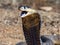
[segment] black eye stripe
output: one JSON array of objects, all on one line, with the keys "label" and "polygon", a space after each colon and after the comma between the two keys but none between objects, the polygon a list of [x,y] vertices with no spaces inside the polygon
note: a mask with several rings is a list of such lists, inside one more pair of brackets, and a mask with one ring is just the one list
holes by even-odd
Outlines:
[{"label": "black eye stripe", "polygon": [[19,9],[23,7],[24,9],[28,8],[32,8],[28,6],[22,6],[22,5],[18,7],[18,10],[21,10]]},{"label": "black eye stripe", "polygon": [[24,9],[29,8],[29,7],[24,6]]},{"label": "black eye stripe", "polygon": [[24,5],[24,10],[26,8]]}]

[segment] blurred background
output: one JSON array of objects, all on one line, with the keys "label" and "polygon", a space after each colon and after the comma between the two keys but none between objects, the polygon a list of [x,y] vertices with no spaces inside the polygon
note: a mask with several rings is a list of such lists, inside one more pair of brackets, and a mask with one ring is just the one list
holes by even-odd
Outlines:
[{"label": "blurred background", "polygon": [[[42,6],[51,6],[56,8],[59,8],[59,5],[60,5],[60,0],[0,0],[0,6],[2,6],[4,3],[5,5],[13,5],[13,6],[19,6],[19,5],[28,5],[28,6],[31,6],[35,8],[38,8]],[[35,6],[35,7],[34,7]]]},{"label": "blurred background", "polygon": [[0,7],[4,5],[10,5],[11,6],[12,4],[13,8],[15,6],[16,7],[17,6],[18,7],[20,5],[26,5],[36,8],[40,8],[42,6],[51,6],[57,9],[59,9],[60,1],[60,0],[0,0]]},{"label": "blurred background", "polygon": [[24,5],[30,6],[32,8],[37,10],[41,17],[41,21],[42,21],[41,25],[40,36],[44,35],[45,36],[49,38],[51,40],[52,40],[53,43],[55,44],[55,43],[60,45],[60,0],[0,0],[0,45],[15,45],[19,43],[19,45],[21,41],[22,42],[22,43],[21,44],[22,45],[22,44],[23,43],[24,44],[26,43],[24,43],[23,42],[24,42],[25,42],[24,34],[23,33],[22,24],[20,16],[20,11],[18,9],[19,6]]}]

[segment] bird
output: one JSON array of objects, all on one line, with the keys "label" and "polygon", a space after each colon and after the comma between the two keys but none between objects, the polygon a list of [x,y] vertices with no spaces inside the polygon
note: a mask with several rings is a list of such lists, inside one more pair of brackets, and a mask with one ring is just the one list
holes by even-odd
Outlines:
[{"label": "bird", "polygon": [[33,9],[28,6],[21,6],[17,8],[21,11],[21,12],[20,16],[22,20],[22,26],[25,38],[27,45],[40,45],[40,33],[41,21],[40,14],[36,11],[38,10]]}]

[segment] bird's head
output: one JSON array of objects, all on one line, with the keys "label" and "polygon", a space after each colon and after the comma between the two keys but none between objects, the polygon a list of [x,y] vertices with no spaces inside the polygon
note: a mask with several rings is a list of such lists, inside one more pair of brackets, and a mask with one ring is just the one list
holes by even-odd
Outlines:
[{"label": "bird's head", "polygon": [[21,12],[21,17],[24,17],[33,13],[37,13],[35,12],[37,11],[27,6],[21,6],[18,8]]}]

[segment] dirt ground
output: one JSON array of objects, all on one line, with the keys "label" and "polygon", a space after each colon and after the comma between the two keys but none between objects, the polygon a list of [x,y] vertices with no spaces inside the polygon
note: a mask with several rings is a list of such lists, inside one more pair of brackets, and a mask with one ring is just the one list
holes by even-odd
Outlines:
[{"label": "dirt ground", "polygon": [[[9,9],[5,9],[1,8],[0,11],[0,45],[15,45],[19,42],[25,42],[25,38],[24,38],[22,26],[21,17],[19,15],[19,11],[16,9],[11,9],[13,10]],[[41,27],[40,34],[43,35],[54,35],[59,34],[60,36],[60,27],[59,29],[60,25],[60,14],[52,11],[48,12],[40,10],[37,12],[40,14],[42,23],[41,22]]]}]

